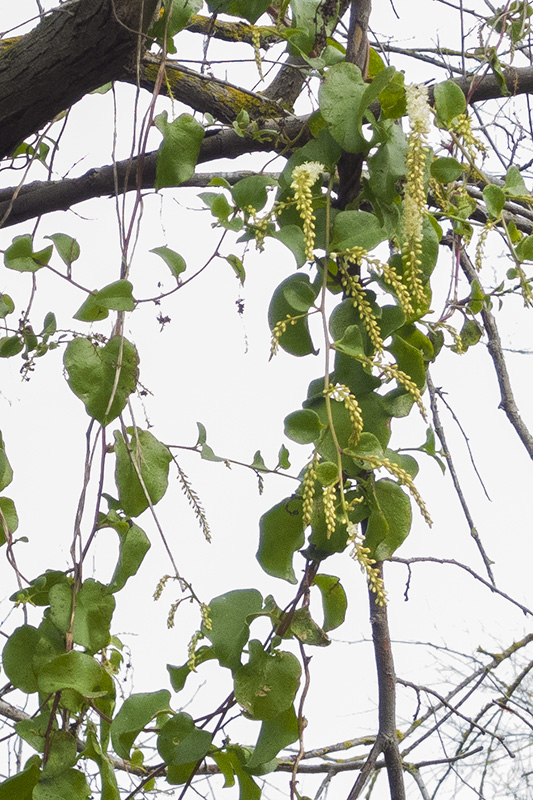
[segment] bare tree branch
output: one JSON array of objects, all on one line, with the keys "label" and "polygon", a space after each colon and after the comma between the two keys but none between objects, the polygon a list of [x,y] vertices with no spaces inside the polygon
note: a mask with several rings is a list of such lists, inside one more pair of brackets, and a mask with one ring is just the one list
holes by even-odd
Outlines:
[{"label": "bare tree branch", "polygon": [[478,548],[488,575],[493,586],[495,585],[495,581],[491,565],[493,563],[486,553],[470,511],[448,446],[444,429],[440,419],[437,404],[438,391],[433,383],[429,370],[427,370],[427,379],[433,423],[436,432],[440,442],[443,453],[449,468],[454,488],[462,508],[465,517],[469,527],[470,533]]},{"label": "bare tree branch", "polygon": [[467,565],[452,559],[445,559],[428,556],[423,556],[413,557],[405,559],[394,555],[390,560],[391,563],[400,563],[408,566],[414,563],[432,563],[455,566],[469,573],[473,578],[481,583],[493,592],[517,607],[527,616],[533,616],[533,611],[513,598],[509,595],[496,587],[493,583],[486,580]]},{"label": "bare tree branch", "polygon": [[[501,399],[500,407],[505,413],[509,421],[515,430],[531,459],[533,459],[533,437],[520,414],[515,400],[495,318],[484,303],[481,313],[488,339],[487,348],[493,362],[500,390]],[[479,281],[479,276],[468,255],[462,247],[459,253],[461,267],[470,284],[475,280]]]}]

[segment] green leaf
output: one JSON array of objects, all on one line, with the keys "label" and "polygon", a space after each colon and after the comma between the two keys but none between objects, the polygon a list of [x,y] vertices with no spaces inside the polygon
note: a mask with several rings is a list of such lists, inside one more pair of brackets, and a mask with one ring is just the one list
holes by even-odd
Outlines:
[{"label": "green leaf", "polygon": [[[518,244],[515,249],[516,254],[521,262],[526,261],[533,261],[533,236],[529,236],[523,238]],[[483,299],[484,297],[483,292],[480,292]],[[517,277],[514,274],[513,277]],[[475,313],[473,309],[470,309]]]},{"label": "green leaf", "polygon": [[125,701],[111,724],[111,738],[114,751],[122,758],[129,760],[131,748],[136,738],[145,726],[149,724],[156,715],[169,710],[170,694],[169,690],[161,690],[156,692],[132,694]]},{"label": "green leaf", "polygon": [[[262,792],[247,771],[246,764],[249,752],[236,745],[227,748],[227,760],[225,766],[225,776],[230,776],[230,768],[237,778],[239,785],[239,800],[260,800]],[[234,780],[230,779],[229,785],[234,785]],[[229,766],[228,761],[230,762],[231,766]]]},{"label": "green leaf", "polygon": [[369,171],[370,175],[369,184],[371,191],[386,203],[392,203],[398,192],[398,182],[406,173],[405,155],[407,144],[405,136],[400,127],[392,121],[387,120],[379,123],[379,129],[381,141],[376,151],[368,160]]},{"label": "green leaf", "polygon": [[3,667],[7,677],[14,687],[28,694],[38,691],[37,677],[33,664],[33,658],[36,646],[40,637],[37,629],[29,625],[23,625],[13,632],[5,644],[2,655]]},{"label": "green leaf", "polygon": [[[308,54],[314,46],[317,33],[317,17],[319,5],[319,0],[291,0],[290,5],[292,13],[292,23],[293,29],[289,40],[290,44],[290,51],[293,55]],[[321,21],[324,26],[324,35],[329,34],[328,27],[324,24],[328,21],[326,13],[321,17]],[[313,58],[308,60],[312,62]]]},{"label": "green leaf", "polygon": [[400,119],[406,115],[407,109],[406,105],[405,78],[402,72],[396,71],[392,79],[385,89],[380,93],[379,98],[383,118],[394,120]]},{"label": "green leaf", "polygon": [[[282,348],[293,355],[302,356],[317,352],[313,348],[308,326],[308,318],[306,312],[316,297],[316,292],[311,286],[308,276],[298,273],[290,276],[281,283],[275,291],[269,306],[268,319],[271,331],[275,329],[276,324],[283,321],[288,321],[286,329],[279,338],[279,343]],[[309,302],[307,308],[303,309],[304,301],[304,292]],[[296,318],[293,323],[287,318]],[[313,292],[313,298],[311,301],[311,292]],[[296,303],[298,308],[291,304]],[[302,283],[302,287],[297,286]]]},{"label": "green leaf", "polygon": [[261,612],[262,604],[262,596],[255,588],[245,590],[235,590],[213,598],[209,604],[209,617],[211,621],[210,630],[204,625],[202,629],[203,633],[212,642],[212,652],[222,666],[234,671],[240,667],[242,651],[249,638],[249,627],[248,616]]},{"label": "green leaf", "polygon": [[78,770],[74,769],[70,769],[61,774],[51,778],[42,777],[33,790],[32,800],[88,800],[93,796],[84,774]]},{"label": "green leaf", "polygon": [[52,240],[59,255],[64,263],[69,267],[80,257],[80,246],[76,239],[66,234],[61,233],[57,233],[46,237],[45,238]]},{"label": "green leaf", "polygon": [[14,725],[15,729],[18,735],[25,741],[35,750],[43,753],[46,745],[46,736],[48,731],[57,731],[57,724],[54,720],[50,729],[50,711],[46,710],[36,716],[21,720]]},{"label": "green leaf", "polygon": [[359,325],[350,325],[344,331],[342,337],[339,341],[334,342],[334,346],[335,350],[353,358],[357,358],[365,355],[365,351],[361,329]]},{"label": "green leaf", "polygon": [[170,269],[173,276],[178,280],[181,273],[185,271],[186,267],[186,263],[183,257],[173,250],[165,246],[161,246],[152,249],[151,252],[161,257]]},{"label": "green leaf", "polygon": [[42,779],[49,779],[60,775],[75,765],[77,760],[77,744],[76,739],[69,731],[63,730],[53,730],[48,737],[48,758],[46,763],[42,770]]},{"label": "green leaf", "polygon": [[409,376],[421,391],[425,386],[426,378],[426,372],[424,359],[420,349],[401,336],[402,328],[400,331],[392,334],[392,342],[385,348],[393,354],[397,362],[398,368]]},{"label": "green leaf", "polygon": [[[115,599],[109,592],[106,586],[92,579],[86,579],[75,596],[74,615],[72,630],[73,643],[83,646],[88,653],[93,654],[99,651],[108,645],[110,641],[110,629],[111,621],[115,607]],[[55,626],[63,633],[67,633],[72,623],[72,587],[64,583],[57,583],[51,587],[49,592],[50,608],[49,617]]]},{"label": "green leaf", "polygon": [[[118,560],[111,580],[107,588],[109,592],[114,593],[122,589],[130,577],[135,576],[151,545],[146,533],[138,526],[127,520],[122,520],[117,524],[109,524],[118,534],[120,539]],[[99,522],[99,527],[107,527],[107,518]]]},{"label": "green leaf", "polygon": [[8,247],[4,254],[4,263],[7,268],[21,272],[35,272],[48,264],[53,251],[52,245],[38,252],[33,251],[33,237],[27,234],[15,237],[10,247]]},{"label": "green leaf", "polygon": [[104,674],[103,667],[96,659],[89,655],[78,651],[73,650],[55,657],[49,661],[38,671],[38,686],[41,693],[51,694],[66,689],[72,689],[87,698],[96,698],[105,694],[101,687]]},{"label": "green leaf", "polygon": [[511,92],[506,82],[504,71],[501,61],[499,60],[496,47],[489,47],[486,51],[486,56],[494,75],[501,93],[503,96],[510,96]]},{"label": "green leaf", "polygon": [[397,464],[399,466],[413,478],[415,478],[419,471],[419,465],[415,458],[409,454],[400,452],[387,448],[385,451],[385,457],[389,459],[393,463]]},{"label": "green leaf", "polygon": [[334,462],[324,461],[318,464],[316,468],[316,478],[322,486],[328,486],[334,484],[339,478],[339,468]]},{"label": "green leaf", "polygon": [[101,786],[101,796],[100,800],[120,800],[120,793],[118,787],[114,769],[105,751],[107,747],[107,742],[105,742],[103,750],[96,734],[95,728],[89,723],[86,729],[86,746],[82,754],[92,760],[97,764],[100,772]]},{"label": "green leaf", "polygon": [[251,640],[249,646],[249,662],[238,669],[234,676],[234,693],[237,701],[252,719],[271,720],[291,707],[300,682],[301,668],[297,658],[290,653],[281,651],[265,652],[261,643],[257,640]]},{"label": "green leaf", "polygon": [[361,104],[367,88],[359,68],[352,63],[340,63],[328,69],[319,90],[319,102],[320,110],[325,120],[329,123],[331,134],[345,152],[357,153],[365,150],[367,145],[360,132],[359,127],[355,123],[358,118]]},{"label": "green leaf", "polygon": [[278,185],[277,181],[268,176],[259,174],[246,177],[237,182],[233,187],[231,191],[232,196],[235,203],[239,208],[247,210],[252,208],[257,212],[263,209],[267,202],[268,198],[267,189]]},{"label": "green leaf", "polygon": [[43,323],[43,329],[40,335],[47,338],[55,334],[57,330],[57,323],[55,315],[53,312],[48,312],[45,317]]},{"label": "green leaf", "polygon": [[209,208],[214,216],[221,222],[226,222],[235,209],[228,201],[225,195],[221,193],[203,192],[198,195],[205,203]]},{"label": "green leaf", "polygon": [[465,350],[472,346],[476,345],[479,341],[483,333],[483,327],[475,320],[466,318],[460,332],[461,342],[463,350]]},{"label": "green leaf", "polygon": [[260,733],[253,753],[247,764],[247,768],[252,770],[270,761],[284,748],[298,739],[298,720],[292,704],[291,706],[277,716],[270,720],[266,720],[262,722]]},{"label": "green leaf", "polygon": [[506,199],[504,191],[500,187],[493,184],[490,184],[483,189],[483,196],[489,216],[498,219],[500,216],[505,204]]},{"label": "green leaf", "polygon": [[0,431],[0,492],[11,483],[13,476],[13,472],[6,454],[4,440]]},{"label": "green leaf", "polygon": [[149,36],[162,41],[165,36],[165,34],[167,38],[166,52],[173,54],[177,52],[172,40],[173,37],[187,26],[192,15],[197,13],[201,10],[202,4],[202,0],[166,0],[163,4],[164,10],[164,14],[158,18],[149,31]]},{"label": "green leaf", "polygon": [[375,215],[367,212],[366,211],[342,211],[336,215],[331,246],[332,250],[339,252],[350,249],[357,246],[369,251],[373,249],[388,237],[386,232]]},{"label": "green leaf", "polygon": [[101,320],[107,318],[109,310],[126,311],[132,311],[135,307],[135,301],[132,295],[132,284],[126,280],[119,280],[89,295],[87,299],[78,310],[74,316],[74,318],[81,321],[90,322]]},{"label": "green leaf", "polygon": [[233,758],[232,760],[233,753],[229,754],[221,750],[213,751],[210,755],[213,759],[219,768],[221,773],[224,777],[224,789],[235,785],[235,771],[233,765]]},{"label": "green leaf", "polygon": [[321,593],[324,616],[324,622],[321,628],[325,631],[333,630],[338,627],[344,622],[347,608],[347,597],[338,577],[325,574],[317,574],[313,582],[319,589]]},{"label": "green leaf", "polygon": [[71,585],[71,581],[68,578],[65,572],[54,570],[47,570],[45,573],[32,580],[28,587],[14,593],[10,598],[11,602],[22,603],[28,602],[35,606],[44,606],[49,605],[49,592],[51,587],[57,583],[62,582]]},{"label": "green leaf", "polygon": [[185,713],[178,713],[167,721],[160,730],[157,741],[157,748],[160,755],[167,765],[178,766],[194,763],[204,758],[210,748],[212,736],[209,732],[196,727],[192,717]]},{"label": "green leaf", "polygon": [[379,72],[370,83],[366,83],[366,87],[361,98],[356,121],[359,131],[360,131],[366,111],[369,107],[387,87],[393,79],[396,73],[396,69],[392,66],[388,66]]},{"label": "green leaf", "polygon": [[453,119],[458,116],[466,113],[466,101],[464,93],[454,81],[449,80],[442,83],[436,83],[434,90],[434,95],[438,121],[441,126],[448,128]]},{"label": "green leaf", "polygon": [[292,496],[280,502],[264,514],[260,520],[260,539],[259,548],[256,556],[263,570],[268,574],[296,584],[297,580],[292,564],[294,553],[302,547],[304,543],[303,521],[302,514],[302,501],[300,497]]},{"label": "green leaf", "polygon": [[382,445],[377,437],[371,433],[363,430],[356,447],[349,450],[350,455],[356,458],[364,459],[367,456],[382,458],[384,454]]},{"label": "green leaf", "polygon": [[291,465],[289,458],[290,455],[288,449],[283,444],[279,450],[278,459],[278,463],[275,470],[280,469],[288,470]]},{"label": "green leaf", "polygon": [[366,530],[365,545],[370,548],[370,556],[377,561],[388,560],[406,538],[410,531],[412,519],[411,505],[409,497],[397,483],[389,479],[383,479],[376,482],[374,486],[374,496]]},{"label": "green leaf", "polygon": [[0,784],[0,800],[33,800],[33,791],[38,781],[39,777],[41,760],[37,755],[33,755],[27,762],[23,770],[17,774],[8,778]]},{"label": "green leaf", "polygon": [[448,157],[441,157],[434,160],[431,165],[431,176],[441,183],[446,184],[459,179],[464,171],[464,167],[454,158]]},{"label": "green leaf", "polygon": [[295,224],[288,224],[282,226],[279,231],[275,231],[268,235],[283,243],[293,253],[298,267],[302,267],[307,262],[306,253],[306,247],[305,240],[302,228]]},{"label": "green leaf", "polygon": [[250,466],[254,469],[258,471],[269,471],[265,463],[262,455],[259,450],[255,452],[252,462]]},{"label": "green leaf", "polygon": [[[127,428],[129,438],[126,442],[119,431],[114,431],[116,457],[115,478],[121,506],[127,516],[136,517],[149,507],[150,502],[154,505],[163,497],[167,489],[169,468],[172,457],[168,448],[147,431],[137,428]],[[139,473],[142,479],[142,484],[139,478]]]},{"label": "green leaf", "polygon": [[167,111],[163,111],[154,121],[156,126],[163,133],[163,141],[159,149],[157,161],[155,188],[159,189],[172,186],[177,186],[191,178],[194,173],[205,131],[203,127],[189,114],[183,114],[169,124]]},{"label": "green leaf", "polygon": [[325,647],[330,645],[331,641],[322,628],[312,619],[308,608],[304,607],[295,611],[290,626],[290,634],[294,636],[304,645]]},{"label": "green leaf", "polygon": [[504,191],[507,196],[516,197],[528,197],[530,193],[529,193],[519,169],[515,166],[511,166],[507,172],[505,180]]},{"label": "green leaf", "polygon": [[234,254],[231,254],[224,258],[229,263],[236,275],[239,279],[241,284],[244,284],[246,278],[246,274],[242,260]]},{"label": "green leaf", "polygon": [[302,409],[289,414],[284,421],[284,431],[286,436],[292,440],[300,444],[308,444],[317,440],[320,436],[325,426],[321,422],[316,412],[310,409]]},{"label": "green leaf", "polygon": [[[183,688],[187,678],[192,671],[188,660],[183,666],[177,667],[167,663],[167,670],[169,674],[171,685],[175,692],[180,692]],[[212,647],[202,646],[195,651],[194,658],[194,667],[198,666],[206,661],[216,658],[215,654]]]},{"label": "green leaf", "polygon": [[296,312],[307,312],[309,308],[313,305],[316,298],[316,292],[313,286],[308,282],[300,280],[293,280],[288,282],[284,285],[283,292],[286,301]]},{"label": "green leaf", "polygon": [[138,357],[136,349],[127,339],[117,335],[111,338],[104,347],[99,347],[83,336],[70,342],[64,354],[64,365],[68,374],[68,382],[71,389],[83,402],[89,415],[105,426],[118,416],[125,406],[129,395],[136,389],[138,374]]},{"label": "green leaf", "polygon": [[254,24],[270,5],[270,0],[208,0],[207,4],[210,12],[218,14],[225,13],[247,19],[250,23]]},{"label": "green leaf", "polygon": [[18,336],[8,336],[0,338],[0,358],[9,358],[17,355],[24,349],[24,341]]},{"label": "green leaf", "polygon": [[9,295],[0,293],[0,319],[3,319],[15,310],[15,305],[12,299]]}]

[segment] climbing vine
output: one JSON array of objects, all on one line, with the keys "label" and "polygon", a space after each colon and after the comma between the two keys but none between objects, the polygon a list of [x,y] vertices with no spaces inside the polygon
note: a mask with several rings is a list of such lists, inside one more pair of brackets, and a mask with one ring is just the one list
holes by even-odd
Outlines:
[{"label": "climbing vine", "polygon": [[[367,583],[378,675],[379,721],[371,737],[355,744],[371,748],[351,761],[356,774],[349,800],[371,791],[380,769],[387,770],[391,797],[405,797],[403,772],[428,797],[419,765],[407,759],[418,727],[453,701],[441,698],[437,709],[417,710],[411,725],[395,719],[395,680],[387,618],[389,599],[383,564],[400,557],[415,518],[432,527],[432,501],[419,486],[419,471],[430,457],[445,471],[456,474],[436,408],[438,395],[429,372],[445,353],[464,354],[487,336],[490,353],[499,353],[492,326],[497,305],[510,295],[532,306],[531,196],[519,167],[511,161],[497,178],[470,102],[478,75],[495,74],[503,97],[510,92],[497,51],[511,42],[513,53],[529,34],[530,6],[515,2],[480,22],[476,69],[468,90],[449,77],[428,90],[424,80],[409,83],[375,43],[357,64],[339,22],[369,36],[357,14],[364,3],[210,0],[206,18],[201,0],[166,0],[142,43],[150,54],[137,53],[137,82],[154,94],[135,136],[135,155],[129,160],[134,202],[116,201],[121,260],[113,281],[95,290],[85,285],[80,245],[65,224],[65,232],[37,231],[2,236],[4,269],[30,279],[30,297],[22,306],[7,292],[0,293],[0,358],[17,364],[26,381],[51,351],[61,349],[64,378],[88,417],[83,482],[72,526],[69,567],[26,577],[17,562],[25,533],[24,513],[5,492],[19,479],[9,464],[17,433],[4,429],[0,444],[0,540],[8,569],[18,582],[6,617],[0,714],[14,723],[6,738],[20,741],[25,763],[0,783],[0,799],[131,798],[171,790],[176,798],[197,790],[204,775],[222,775],[226,788],[238,784],[241,799],[256,800],[267,791],[264,777],[278,771],[291,773],[282,791],[303,800],[306,713],[313,648],[336,647],[332,633],[344,624],[352,591],[334,571],[340,554],[359,565],[352,580]],[[180,300],[182,288],[217,259],[225,261],[242,286],[254,247],[266,261],[275,242],[284,246],[288,273],[264,308],[272,356],[314,359],[317,371],[299,408],[287,409],[278,463],[270,470],[258,450],[249,465],[262,486],[272,473],[288,476],[287,495],[260,516],[257,559],[264,573],[293,587],[290,599],[253,588],[233,588],[215,597],[198,596],[193,577],[184,573],[156,509],[175,475],[207,541],[213,536],[199,489],[183,469],[183,449],[224,468],[238,462],[215,453],[200,422],[195,445],[171,445],[158,431],[157,421],[140,424],[144,399],[143,360],[151,358],[128,334],[128,321],[143,305]],[[153,285],[151,296],[143,298],[131,270],[141,221],[148,135],[159,135],[152,185],[159,193],[195,184],[209,142],[228,133],[243,144],[241,152],[270,151],[284,159],[283,170],[209,176],[198,196],[220,243],[207,265],[188,264],[182,255],[154,238],[150,250],[170,271],[172,290]],[[159,602],[173,585],[177,598],[167,609],[169,628],[179,624],[183,603],[193,603],[198,617],[179,665],[168,664],[168,685],[130,693],[118,691],[125,669],[125,647],[114,628],[115,599],[141,577],[153,538],[161,540],[167,559],[153,597]],[[310,114],[296,119],[287,96],[241,90],[220,81],[211,102],[197,100],[209,84],[200,72],[186,89],[194,115],[175,108],[188,73],[168,64],[187,28],[205,36],[205,53],[212,37],[248,43],[260,81],[267,77],[269,42],[288,48],[289,67],[309,89]],[[33,306],[42,273],[76,290],[80,305],[66,327],[60,306],[39,320]],[[197,672],[216,687],[222,672],[232,689],[201,715],[180,700],[189,677]],[[434,303],[436,278],[451,250],[455,283],[462,268],[469,288],[464,301],[450,295],[441,314]],[[45,134],[9,153],[7,168],[42,162],[54,174],[51,154],[58,145]],[[117,535],[118,557],[108,581],[90,570],[92,551],[103,530]],[[480,273],[496,235],[512,264],[493,289],[484,289]],[[461,714],[468,729],[446,768],[475,751],[471,733],[489,724]],[[399,419],[421,417],[426,439],[392,441]],[[487,675],[531,642],[527,636],[472,673]],[[505,398],[501,401],[530,456],[531,438]],[[477,537],[487,587],[509,599],[494,583],[490,560]],[[345,202],[346,164],[351,163],[352,198]],[[319,762],[331,782],[337,760]],[[172,103],[160,112],[156,105],[164,93]],[[17,707],[3,700],[13,691]],[[503,737],[491,732],[491,748]],[[162,328],[171,321],[159,312]],[[291,459],[302,467],[291,473]]]}]

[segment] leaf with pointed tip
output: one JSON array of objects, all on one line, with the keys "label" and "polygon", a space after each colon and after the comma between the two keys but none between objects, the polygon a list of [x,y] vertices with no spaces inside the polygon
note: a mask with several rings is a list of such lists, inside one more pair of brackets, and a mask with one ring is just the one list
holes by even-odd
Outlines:
[{"label": "leaf with pointed tip", "polygon": [[234,674],[234,693],[237,701],[253,719],[272,720],[284,711],[291,707],[300,682],[301,668],[298,659],[290,653],[282,651],[266,652],[258,639],[249,642],[249,661]]},{"label": "leaf with pointed tip", "polygon": [[136,738],[143,729],[157,714],[169,711],[170,693],[167,689],[154,692],[132,694],[126,699],[111,724],[111,738],[114,751],[122,758],[129,760],[131,748]]},{"label": "leaf with pointed tip", "polygon": [[100,347],[85,337],[79,337],[70,342],[64,354],[64,363],[68,376],[68,382],[71,389],[83,402],[89,415],[105,426],[118,416],[124,408],[130,394],[136,389],[138,374],[138,356],[136,348],[126,339],[118,335],[111,338],[104,347]]},{"label": "leaf with pointed tip", "polygon": [[256,556],[261,566],[266,573],[285,580],[296,585],[297,580],[292,564],[294,553],[302,547],[304,543],[302,508],[302,499],[296,495],[285,499],[266,512],[260,519],[260,539],[259,548]]}]

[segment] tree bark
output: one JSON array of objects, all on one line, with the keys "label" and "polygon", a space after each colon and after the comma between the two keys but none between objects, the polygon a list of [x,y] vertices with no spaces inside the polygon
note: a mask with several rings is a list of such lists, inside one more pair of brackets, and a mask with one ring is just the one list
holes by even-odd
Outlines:
[{"label": "tree bark", "polygon": [[76,0],[64,4],[43,19],[37,27],[6,50],[0,59],[0,158],[9,155],[20,142],[40,129],[60,112],[68,108],[87,93],[120,76],[128,60],[135,59],[139,44],[155,13],[159,0]]}]

